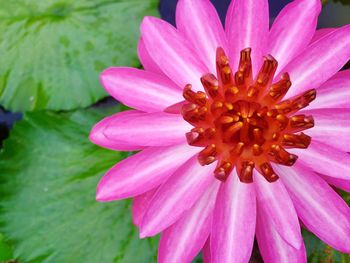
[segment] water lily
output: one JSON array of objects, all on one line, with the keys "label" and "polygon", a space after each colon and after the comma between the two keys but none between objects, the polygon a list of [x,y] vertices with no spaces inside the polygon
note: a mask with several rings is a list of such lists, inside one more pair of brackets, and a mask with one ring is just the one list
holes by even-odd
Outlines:
[{"label": "water lily", "polygon": [[317,18],[321,10],[321,2],[317,0],[295,0],[284,8],[269,28],[268,0],[233,0],[229,8],[224,28],[210,0],[179,0],[176,13],[176,28],[158,18],[145,17],[141,26],[141,37],[138,51],[144,70],[118,67],[106,69],[101,76],[101,84],[115,99],[134,109],[118,113],[99,122],[93,129],[90,136],[91,141],[103,147],[121,151],[141,151],[110,168],[97,187],[97,201],[110,201],[133,197],[133,220],[143,238],[161,233],[158,256],[158,262],[189,262],[202,250],[206,262],[249,262],[255,236],[265,262],[306,262],[305,248],[301,234],[302,225],[332,247],[343,252],[350,253],[350,208],[332,187],[350,191],[350,114],[350,71],[339,71],[350,58],[350,26],[316,31]]}]

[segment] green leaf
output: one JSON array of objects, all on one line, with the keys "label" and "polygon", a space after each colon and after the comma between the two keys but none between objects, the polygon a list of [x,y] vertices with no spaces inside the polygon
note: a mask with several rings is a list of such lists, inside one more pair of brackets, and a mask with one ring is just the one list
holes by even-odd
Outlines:
[{"label": "green leaf", "polygon": [[91,263],[102,262],[106,263],[113,262],[130,263],[139,262],[155,262],[157,240],[153,239],[140,240],[136,228],[131,222],[130,201],[120,201],[109,203],[99,203],[95,201],[95,189],[97,183],[104,172],[126,155],[103,149],[93,145],[88,139],[88,134],[93,124],[105,116],[98,110],[87,110],[73,113],[60,114],[37,112],[28,113],[24,116],[24,120],[16,124],[10,138],[5,141],[4,149],[0,154],[0,209],[0,228],[14,245],[14,256],[21,262],[78,262]]},{"label": "green leaf", "polygon": [[10,0],[0,0],[0,52],[1,56],[0,67],[0,104],[12,110],[17,111],[46,109],[59,110],[65,110],[88,106],[107,95],[98,81],[99,72],[112,65],[139,66],[136,48],[139,35],[139,26],[142,19],[145,15],[157,15],[158,0]]},{"label": "green leaf", "polygon": [[8,261],[12,259],[13,259],[13,254],[11,246],[7,243],[5,238],[0,232],[0,262]]},{"label": "green leaf", "polygon": [[350,255],[341,253],[333,249],[317,238],[316,236],[309,232],[305,230],[303,230],[303,236],[307,251],[308,261],[310,263],[346,263],[350,262]]}]

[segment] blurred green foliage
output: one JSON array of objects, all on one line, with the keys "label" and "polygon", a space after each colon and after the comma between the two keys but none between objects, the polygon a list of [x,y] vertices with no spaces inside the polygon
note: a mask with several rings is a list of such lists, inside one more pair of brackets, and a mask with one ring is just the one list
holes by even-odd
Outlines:
[{"label": "blurred green foliage", "polygon": [[344,5],[350,5],[350,0],[322,0],[323,5],[324,4],[326,4],[331,1],[332,1],[336,3],[340,3],[339,2],[343,4]]},{"label": "blurred green foliage", "polygon": [[[121,201],[108,203],[100,203],[95,201],[95,189],[98,182],[105,171],[127,155],[122,153],[106,150],[92,144],[88,139],[88,134],[93,124],[109,114],[120,109],[113,108],[112,110],[88,110],[62,114],[38,112],[27,113],[22,121],[16,124],[10,138],[5,143],[4,149],[0,154],[0,190],[1,194],[0,207],[0,228],[14,245],[14,256],[21,262],[81,262],[88,263],[105,262],[146,263],[155,261],[157,248],[157,239],[151,239],[139,240],[137,228],[131,224],[131,209],[129,201]],[[13,257],[10,253],[6,257]]]},{"label": "blurred green foliage", "polygon": [[14,1],[0,0],[0,52],[1,56],[0,71],[0,104],[14,111],[38,110],[42,109],[65,110],[79,108],[88,106],[107,95],[98,82],[99,73],[106,68],[113,65],[138,66],[137,49],[140,22],[145,15],[157,15],[158,0],[51,0],[47,1],[19,0]]}]

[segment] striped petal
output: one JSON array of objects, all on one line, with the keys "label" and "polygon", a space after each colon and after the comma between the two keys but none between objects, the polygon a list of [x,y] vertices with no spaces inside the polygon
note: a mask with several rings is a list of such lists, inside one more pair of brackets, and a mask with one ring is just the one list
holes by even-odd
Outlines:
[{"label": "striped petal", "polygon": [[311,170],[298,161],[292,168],[274,165],[274,169],[279,175],[290,194],[299,217],[305,226],[327,244],[340,251],[346,253],[350,253],[350,209],[343,199],[320,177]]},{"label": "striped petal", "polygon": [[253,73],[256,74],[261,64],[266,46],[269,28],[269,19],[268,0],[233,0],[229,7],[226,18],[226,32],[228,39],[230,63],[233,69],[237,69],[240,56],[240,51],[250,47],[252,50]]},{"label": "striped petal", "polygon": [[144,214],[145,214],[152,199],[158,189],[159,188],[155,188],[151,190],[144,193],[133,198],[132,207],[132,218],[134,225],[138,226],[139,227],[140,226],[143,219]]},{"label": "striped petal", "polygon": [[297,249],[301,248],[302,242],[301,231],[297,215],[292,202],[289,196],[287,191],[280,180],[273,183],[270,183],[262,176],[259,173],[255,172],[254,177],[255,186],[257,198],[257,205],[260,211],[265,214],[264,219],[267,215],[269,217],[274,230],[278,232],[281,237],[290,245]]},{"label": "striped petal", "polygon": [[332,108],[350,108],[350,103],[349,99],[350,95],[350,70],[345,70],[338,73],[332,78],[323,84],[317,91],[317,99],[308,106],[307,110],[313,109]]},{"label": "striped petal", "polygon": [[[105,128],[108,127],[109,123],[113,121],[115,115],[112,116],[108,117],[107,117],[102,120],[95,125],[92,129],[89,136],[90,141],[97,145],[101,146],[102,147],[114,150],[123,151],[132,151],[141,150],[145,147],[134,143],[130,143],[121,141],[116,138],[111,139],[107,137],[104,133]],[[123,115],[124,118],[132,118],[133,116],[137,116],[142,113],[139,111],[125,111],[121,113],[118,113],[118,115]]]},{"label": "striped petal", "polygon": [[183,213],[192,207],[213,182],[215,179],[213,173],[215,166],[211,165],[201,167],[196,156],[194,156],[180,168],[162,185],[153,198],[151,203],[144,217],[141,227],[140,235],[141,237],[152,236],[162,231],[177,221]]},{"label": "striped petal", "polygon": [[260,252],[262,256],[265,263],[287,262],[290,263],[307,263],[306,252],[305,247],[302,241],[300,248],[296,248],[292,246],[283,239],[280,235],[273,222],[273,217],[272,219],[271,214],[267,214],[266,211],[258,206],[257,211],[257,217],[256,236],[258,243]]},{"label": "striped petal", "polygon": [[216,48],[221,47],[227,50],[227,46],[225,33],[219,17],[214,7],[209,0],[179,0],[177,5],[176,14],[176,24],[179,31],[190,43],[197,55],[208,68],[210,72],[215,73],[216,71]]},{"label": "striped petal", "polygon": [[318,41],[317,41],[312,44],[296,58],[285,67],[284,71],[289,73],[293,84],[292,87],[287,94],[287,97],[296,95],[311,88],[310,87],[311,83],[313,88],[318,88],[340,70],[347,62],[350,56],[350,26],[344,26],[327,35]]},{"label": "striped petal", "polygon": [[197,147],[191,147],[186,144],[169,147],[150,147],[118,163],[105,174],[98,185],[96,199],[100,201],[108,201],[132,197],[136,196],[151,190],[161,184],[174,173],[177,169],[198,152]]},{"label": "striped petal", "polygon": [[241,183],[236,174],[232,173],[229,177],[226,182],[222,184],[218,195],[214,214],[211,238],[211,243],[210,243],[212,254],[211,253],[213,263],[232,263],[230,262],[244,263],[248,262],[252,251],[254,239],[256,218],[256,202],[254,185],[252,184]]},{"label": "striped petal", "polygon": [[111,140],[117,140],[129,145],[154,146],[168,146],[186,142],[185,134],[193,127],[190,124],[183,120],[182,116],[178,114],[171,114],[162,112],[150,113],[138,113],[131,116],[122,112],[122,113],[115,114],[105,127],[104,126],[103,132],[106,137]]},{"label": "striped petal", "polygon": [[203,88],[201,84],[200,79],[204,74],[208,72],[208,69],[197,56],[184,37],[182,37],[176,29],[166,22],[160,19],[152,17],[145,17],[141,26],[141,32],[145,45],[147,51],[153,60],[163,72],[181,88],[183,88],[188,84],[192,84],[195,90],[202,90]]},{"label": "striped petal", "polygon": [[190,263],[203,247],[211,231],[212,217],[217,193],[220,185],[219,181],[214,181],[212,185],[209,188],[191,209],[185,212],[181,218],[174,224],[168,228],[162,233],[159,245],[158,256],[158,263],[176,263],[180,262],[185,263]]},{"label": "striped petal", "polygon": [[305,114],[312,115],[315,119],[315,127],[307,131],[307,134],[311,136],[315,140],[320,141],[326,144],[330,144],[334,147],[340,149],[341,151],[348,152],[350,151],[350,109],[343,108],[345,109],[326,109],[305,111]]},{"label": "striped petal", "polygon": [[162,71],[158,66],[153,60],[146,49],[143,39],[141,37],[138,44],[138,55],[141,63],[144,69],[147,71],[155,73],[162,75],[163,73]]},{"label": "striped petal", "polygon": [[313,140],[311,144],[307,150],[303,149],[294,149],[291,151],[299,156],[298,162],[302,162],[316,172],[335,178],[342,179],[350,180],[350,156],[348,153],[340,151],[332,146]]},{"label": "striped petal", "polygon": [[167,78],[158,74],[137,69],[132,68],[114,67],[106,70],[101,74],[100,79],[102,84],[108,93],[114,97],[115,99],[128,106],[145,112],[155,112],[162,111],[166,108],[183,100],[181,89]]},{"label": "striped petal", "polygon": [[321,10],[321,2],[318,0],[297,0],[288,4],[279,14],[275,20],[270,30],[267,50],[265,54],[271,54],[278,62],[278,68],[276,72],[276,75],[297,55],[308,45],[314,34],[316,29],[317,21],[318,16]]}]

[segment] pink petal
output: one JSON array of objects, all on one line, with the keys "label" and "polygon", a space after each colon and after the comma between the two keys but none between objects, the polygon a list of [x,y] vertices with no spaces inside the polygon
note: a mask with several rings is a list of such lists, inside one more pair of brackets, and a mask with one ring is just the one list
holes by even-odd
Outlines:
[{"label": "pink petal", "polygon": [[[114,118],[114,114],[113,116],[107,117],[105,118],[101,121],[96,124],[92,129],[89,136],[90,141],[97,145],[101,146],[102,147],[114,150],[123,151],[132,151],[141,150],[145,147],[135,144],[126,143],[117,139],[116,138],[112,140],[106,137],[104,133],[103,132],[104,130]],[[134,116],[139,114],[142,112],[136,111],[123,111],[125,112],[117,113],[124,116],[125,118]]]},{"label": "pink petal", "polygon": [[229,7],[226,18],[226,30],[229,46],[229,54],[232,68],[237,70],[240,55],[240,51],[248,47],[252,48],[252,55],[253,71],[255,75],[260,67],[266,46],[269,27],[269,19],[268,0],[233,0]]},{"label": "pink petal", "polygon": [[218,195],[214,214],[211,238],[211,250],[212,262],[215,263],[248,262],[251,254],[254,240],[256,217],[256,202],[254,185],[252,184],[241,183],[235,173],[232,173],[229,177],[226,182],[222,184]]},{"label": "pink petal", "polygon": [[311,88],[317,88],[330,78],[343,67],[350,57],[350,26],[344,26],[327,35],[318,41],[312,44],[296,58],[291,63],[287,65],[284,71],[289,73],[293,84],[292,87],[287,94],[287,96],[293,96]]},{"label": "pink petal", "polygon": [[292,202],[281,180],[279,180],[273,183],[269,183],[263,176],[256,172],[255,171],[254,178],[255,186],[257,198],[257,205],[261,211],[261,213],[265,214],[264,219],[267,215],[269,217],[274,230],[278,232],[281,237],[290,245],[297,249],[301,247],[303,241],[302,240],[300,227],[297,215]]},{"label": "pink petal", "polygon": [[307,134],[311,136],[315,140],[317,140],[327,144],[330,144],[334,147],[346,152],[350,152],[350,109],[325,109],[319,110],[305,111],[305,114],[311,114],[315,119],[315,126],[313,129],[307,130]]},{"label": "pink petal", "polygon": [[181,218],[162,233],[159,245],[158,256],[158,263],[182,263],[191,262],[203,247],[210,233],[213,213],[216,197],[220,184],[218,180],[216,180],[191,209],[185,212]]},{"label": "pink petal", "polygon": [[331,177],[321,174],[319,174],[326,182],[336,187],[345,191],[350,192],[350,180],[340,179]]},{"label": "pink petal", "polygon": [[139,227],[140,226],[143,219],[144,214],[145,214],[152,199],[158,189],[159,188],[155,188],[153,189],[135,197],[134,197],[132,205],[132,218],[134,225],[138,226]]},{"label": "pink petal", "polygon": [[308,45],[315,32],[317,23],[317,19],[322,7],[320,0],[296,0],[287,5],[279,14],[273,24],[269,34],[268,46],[266,53],[271,55],[277,59],[279,65],[277,70],[276,75],[297,55]]},{"label": "pink petal", "polygon": [[109,201],[136,196],[151,190],[161,184],[179,168],[184,163],[199,151],[197,147],[191,147],[186,144],[169,147],[150,147],[118,163],[106,173],[98,184],[96,198],[99,201]]},{"label": "pink petal", "polygon": [[117,100],[130,107],[147,112],[156,112],[164,110],[166,108],[183,100],[181,89],[178,87],[166,77],[150,72],[133,68],[114,67],[106,70],[101,74],[100,79],[102,84],[108,93],[114,97]]},{"label": "pink petal", "polygon": [[140,60],[143,67],[146,71],[153,72],[162,75],[163,73],[161,69],[158,66],[153,60],[150,56],[146,49],[143,39],[140,37],[138,45],[138,55]]},{"label": "pink petal", "polygon": [[205,263],[209,263],[213,262],[211,260],[211,256],[210,241],[210,237],[209,237],[206,242],[203,248],[202,252],[203,258],[203,262]]},{"label": "pink petal", "polygon": [[350,180],[350,155],[335,148],[329,145],[313,140],[311,144],[307,150],[303,149],[294,149],[291,151],[299,156],[298,162],[302,162],[316,172],[332,177],[341,179],[345,179]]},{"label": "pink petal", "polygon": [[315,42],[322,38],[328,34],[336,30],[336,28],[321,28],[323,29],[316,30],[316,31],[311,41],[311,43]]},{"label": "pink petal", "polygon": [[155,113],[142,113],[136,114],[131,117],[122,113],[116,114],[108,123],[104,129],[103,132],[106,137],[112,140],[118,140],[131,145],[152,146],[167,146],[186,142],[185,134],[193,127],[183,119],[181,115],[161,112],[157,112]]},{"label": "pink petal", "polygon": [[149,206],[148,210],[144,217],[141,227],[140,235],[141,237],[152,236],[164,230],[178,220],[186,210],[190,209],[208,188],[216,179],[213,175],[214,165],[206,166],[200,166],[196,156],[194,156],[172,175],[171,178],[164,183],[157,192]]},{"label": "pink petal", "polygon": [[162,71],[181,88],[185,87],[186,84],[192,84],[194,89],[199,90],[203,89],[200,79],[204,74],[208,72],[207,68],[195,54],[194,50],[190,47],[188,42],[180,35],[176,29],[166,22],[157,18],[151,17],[145,17],[141,26],[141,33],[147,50],[151,57]]},{"label": "pink petal", "polygon": [[208,68],[210,72],[215,73],[216,71],[216,50],[219,46],[227,50],[227,46],[225,33],[219,17],[214,7],[209,0],[179,0],[177,5],[176,14],[176,24],[179,31],[189,42],[194,49],[197,55]]},{"label": "pink petal", "polygon": [[[343,199],[320,177],[298,161],[292,168],[274,165],[274,169],[279,175],[290,194],[299,217],[305,226],[327,244],[340,251],[346,253],[350,253],[350,209]],[[317,161],[316,165],[321,164]]]},{"label": "pink petal", "polygon": [[269,213],[266,213],[266,211],[258,206],[257,211],[257,218],[256,235],[259,247],[259,250],[262,256],[265,263],[287,262],[290,263],[302,263],[307,262],[306,253],[305,247],[303,242],[301,243],[301,247],[297,249],[292,246],[285,241],[279,234],[273,222],[273,219]]},{"label": "pink petal", "polygon": [[323,84],[317,91],[317,96],[316,100],[311,103],[307,110],[321,108],[350,108],[350,99],[349,101],[350,93],[350,70],[346,70],[338,73],[332,78]]}]

